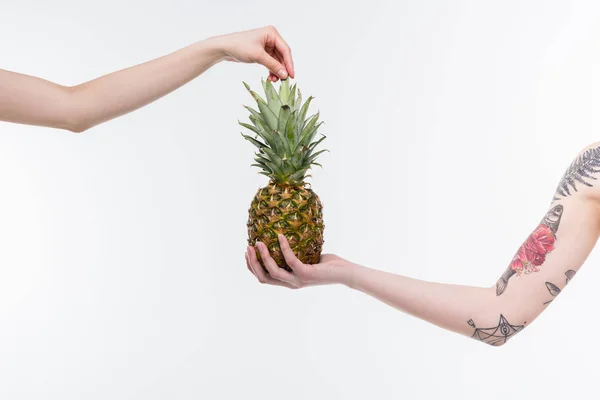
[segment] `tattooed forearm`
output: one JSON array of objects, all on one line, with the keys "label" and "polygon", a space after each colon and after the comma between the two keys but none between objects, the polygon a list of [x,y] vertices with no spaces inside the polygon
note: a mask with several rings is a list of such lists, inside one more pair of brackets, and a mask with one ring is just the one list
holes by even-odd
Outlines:
[{"label": "tattooed forearm", "polygon": [[[561,289],[552,283],[550,282],[546,282],[545,284],[550,294],[554,297],[556,297],[561,291]],[[565,286],[567,284],[568,284],[575,274],[575,270],[569,270],[565,272],[566,280]],[[553,298],[542,304],[546,305],[553,301],[555,299]]]},{"label": "tattooed forearm", "polygon": [[561,179],[554,195],[553,202],[565,197],[571,195],[571,190],[577,192],[577,183],[590,187],[594,186],[592,182],[598,179],[591,175],[600,172],[600,147],[595,148],[586,150],[584,153],[577,157],[567,169]]},{"label": "tattooed forearm", "polygon": [[517,333],[524,329],[526,322],[522,325],[511,325],[501,313],[499,321],[497,326],[489,328],[477,328],[473,320],[471,319],[466,322],[475,329],[472,338],[484,342],[493,346],[498,346],[506,343],[506,341]]},{"label": "tattooed forearm", "polygon": [[545,261],[546,255],[553,250],[557,232],[559,227],[564,208],[562,205],[556,205],[550,209],[536,229],[521,246],[513,258],[510,264],[505,271],[496,284],[496,295],[501,295],[507,288],[509,279],[516,274],[518,277],[522,273],[528,274],[534,272],[538,272],[540,267]]}]

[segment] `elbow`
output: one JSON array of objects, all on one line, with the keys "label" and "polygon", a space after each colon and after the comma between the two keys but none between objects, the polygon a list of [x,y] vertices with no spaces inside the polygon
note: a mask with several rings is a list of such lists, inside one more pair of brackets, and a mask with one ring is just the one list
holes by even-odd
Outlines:
[{"label": "elbow", "polygon": [[492,347],[501,347],[505,346],[509,339],[511,339],[514,335],[512,336],[508,336],[493,338],[492,337],[484,339],[480,339],[482,342]]},{"label": "elbow", "polygon": [[69,119],[65,125],[65,129],[71,132],[76,133],[82,133],[88,130],[89,128],[89,124],[85,123],[85,121],[78,119]]},{"label": "elbow", "polygon": [[65,97],[62,109],[63,108],[60,128],[75,133],[82,133],[88,130],[91,126],[81,106],[81,102],[78,95],[77,87],[65,87]]},{"label": "elbow", "polygon": [[494,347],[503,347],[506,343],[508,341],[503,341],[505,340],[498,342],[494,343],[486,342],[489,346]]},{"label": "elbow", "polygon": [[472,319],[467,322],[474,330],[471,337],[488,345],[494,347],[502,347],[510,340],[514,338],[518,334],[524,330],[527,325],[527,321],[531,322],[536,317],[530,313],[514,310],[510,310],[505,314],[500,313],[496,323],[491,323],[492,319],[488,319],[489,324],[481,326],[476,326]]}]

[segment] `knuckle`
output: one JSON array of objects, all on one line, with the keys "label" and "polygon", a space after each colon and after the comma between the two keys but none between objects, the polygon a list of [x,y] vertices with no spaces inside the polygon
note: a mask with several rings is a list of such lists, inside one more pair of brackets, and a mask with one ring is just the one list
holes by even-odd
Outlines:
[{"label": "knuckle", "polygon": [[300,276],[305,280],[310,280],[314,278],[313,269],[309,268],[305,268],[307,267],[304,265],[302,265],[297,268],[298,274]]},{"label": "knuckle", "polygon": [[274,268],[272,268],[269,273],[270,273],[271,276],[276,279],[282,280],[283,275],[278,266]]}]

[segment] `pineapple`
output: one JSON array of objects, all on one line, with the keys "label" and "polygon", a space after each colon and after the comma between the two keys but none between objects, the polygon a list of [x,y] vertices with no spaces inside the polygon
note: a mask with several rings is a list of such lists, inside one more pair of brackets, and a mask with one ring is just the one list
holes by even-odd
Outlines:
[{"label": "pineapple", "polygon": [[254,246],[257,241],[264,242],[278,266],[291,271],[285,261],[278,243],[277,234],[283,234],[287,238],[294,253],[303,263],[314,264],[319,261],[323,243],[323,229],[322,205],[318,196],[305,181],[309,169],[314,165],[322,166],[316,162],[317,157],[326,150],[315,151],[317,146],[325,139],[324,135],[315,141],[317,130],[323,122],[318,122],[319,112],[307,118],[307,112],[313,97],[309,97],[302,105],[302,96],[295,84],[290,88],[289,78],[281,82],[278,93],[271,81],[262,81],[266,101],[244,84],[258,105],[258,111],[250,107],[245,107],[250,113],[250,124],[238,122],[244,127],[252,131],[254,135],[241,135],[258,148],[254,159],[256,163],[251,165],[261,169],[260,173],[270,178],[268,185],[258,190],[249,208],[249,218],[247,224],[249,245]]}]

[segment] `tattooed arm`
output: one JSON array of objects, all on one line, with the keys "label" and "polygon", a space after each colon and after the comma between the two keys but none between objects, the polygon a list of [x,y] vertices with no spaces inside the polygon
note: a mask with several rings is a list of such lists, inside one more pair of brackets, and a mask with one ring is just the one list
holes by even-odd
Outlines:
[{"label": "tattooed arm", "polygon": [[267,269],[267,275],[258,262],[255,249],[249,246],[246,255],[247,267],[263,283],[295,288],[314,285],[339,283],[368,294],[398,309],[443,328],[462,334],[495,346],[501,345],[535,319],[564,287],[584,262],[594,246],[600,233],[600,187],[595,187],[596,180],[600,173],[600,143],[595,143],[582,151],[567,170],[560,183],[552,203],[542,220],[518,250],[497,283],[491,287],[475,287],[429,282],[376,270],[355,264],[333,255],[324,255],[318,265],[307,265],[300,262],[294,255],[286,239],[280,235],[280,244],[287,263],[292,268],[293,274],[278,268],[263,245],[259,242],[258,249]]}]

